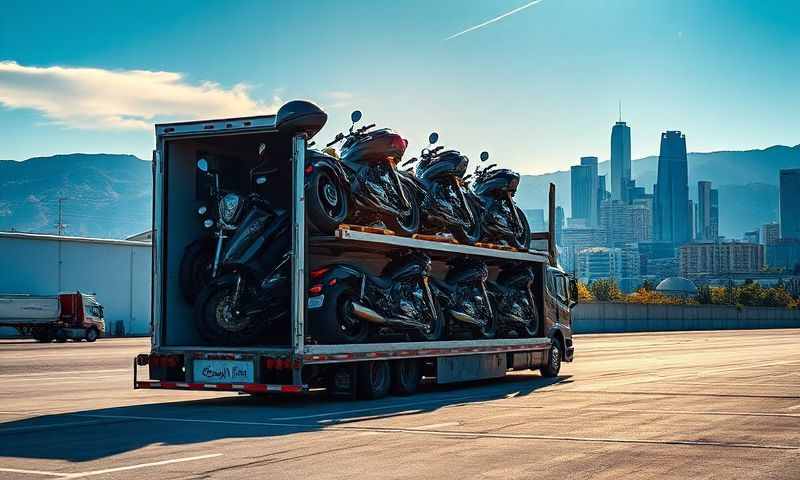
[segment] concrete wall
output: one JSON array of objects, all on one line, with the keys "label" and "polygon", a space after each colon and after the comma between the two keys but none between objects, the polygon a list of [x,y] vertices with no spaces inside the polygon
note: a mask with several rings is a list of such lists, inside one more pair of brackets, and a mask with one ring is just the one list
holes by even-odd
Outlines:
[{"label": "concrete wall", "polygon": [[697,330],[744,329],[765,328],[800,328],[800,310],[791,310],[783,308],[755,307],[743,307],[739,310],[734,306],[700,305],[652,305],[600,302],[579,304],[573,311],[573,328],[576,333],[598,333]]},{"label": "concrete wall", "polygon": [[[150,331],[151,278],[152,250],[150,244],[137,242],[67,239],[60,240],[52,236],[35,236],[20,234],[1,234],[0,242],[0,293],[11,293],[45,295],[54,295],[60,291],[79,291],[96,294],[97,299],[104,307],[107,332],[114,334],[116,321],[122,321],[126,334],[145,335]],[[0,329],[0,334],[6,335],[16,332],[12,329]]]}]

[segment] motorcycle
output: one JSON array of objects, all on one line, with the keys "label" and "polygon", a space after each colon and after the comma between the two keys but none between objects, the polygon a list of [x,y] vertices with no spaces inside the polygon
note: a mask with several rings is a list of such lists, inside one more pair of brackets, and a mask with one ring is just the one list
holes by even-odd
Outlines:
[{"label": "motorcycle", "polygon": [[[473,174],[465,177],[465,182],[474,176],[469,197],[474,203],[473,210],[482,212],[481,219],[482,241],[492,243],[505,243],[517,249],[527,251],[530,244],[531,233],[527,219],[522,211],[515,203],[513,199],[519,184],[520,178],[519,174],[509,169],[495,169],[496,163],[482,169],[478,165]],[[481,162],[487,161],[489,157],[488,152],[481,152]]]},{"label": "motorcycle", "polygon": [[[226,345],[240,345],[264,342],[267,337],[279,341],[288,335],[288,321],[279,321],[288,315],[290,287],[290,255],[290,216],[288,211],[272,207],[268,201],[254,193],[244,197],[228,192],[220,198],[218,220],[207,219],[204,224],[211,229],[218,222],[217,246],[211,266],[212,278],[197,296],[194,309],[195,324],[200,335],[209,341]],[[256,184],[265,185],[268,176],[277,170],[252,173]],[[197,167],[208,174],[207,163],[201,159]],[[228,240],[223,249],[223,239]]]},{"label": "motorcycle", "polygon": [[[407,141],[398,134],[389,129],[370,130],[374,124],[364,126],[356,129],[355,125],[361,118],[361,112],[355,111],[351,116],[352,124],[347,134],[339,133],[327,146],[328,148],[344,140],[336,165],[319,168],[312,167],[307,183],[308,214],[311,225],[323,233],[331,233],[341,222],[340,217],[347,222],[368,225],[381,224],[402,235],[410,236],[417,232],[420,224],[420,210],[416,198],[412,193],[415,186],[398,174],[397,166],[407,146]],[[330,149],[325,152],[318,152],[318,155],[327,155],[334,152]]]},{"label": "motorcycle", "polygon": [[330,265],[311,271],[308,304],[311,331],[313,336],[322,343],[360,343],[366,341],[373,331],[380,336],[403,336],[426,341],[438,340],[442,336],[444,322],[440,309],[431,289],[431,259],[423,253],[414,251],[394,255],[378,276],[370,274],[356,266],[341,264]]},{"label": "motorcycle", "polygon": [[418,202],[421,206],[423,230],[427,233],[439,232],[443,229],[447,231],[461,243],[474,244],[481,239],[481,228],[479,216],[473,210],[473,203],[468,201],[466,195],[468,191],[463,180],[470,159],[455,150],[443,150],[443,146],[431,148],[438,140],[438,134],[434,132],[429,137],[429,146],[422,151],[419,159],[413,158],[404,163],[403,166],[411,165],[418,162],[415,175],[410,174],[410,169],[404,172],[406,177],[417,184],[415,191],[419,195]]},{"label": "motorcycle", "polygon": [[498,320],[498,329],[501,336],[512,336],[520,338],[527,337],[535,337],[539,327],[539,319],[538,310],[532,288],[535,281],[535,274],[529,266],[523,265],[510,265],[501,269],[496,281],[487,283],[495,314]]},{"label": "motorcycle", "polygon": [[486,285],[488,277],[488,268],[484,262],[464,257],[455,257],[448,262],[449,268],[444,281],[438,280],[432,282],[434,293],[441,305],[448,322],[449,337],[469,337],[494,338],[496,334],[496,320],[492,305]]}]

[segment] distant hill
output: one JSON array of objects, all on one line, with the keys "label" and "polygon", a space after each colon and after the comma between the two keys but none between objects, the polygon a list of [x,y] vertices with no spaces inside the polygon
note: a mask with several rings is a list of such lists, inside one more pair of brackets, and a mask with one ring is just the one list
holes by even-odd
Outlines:
[{"label": "distant hill", "polygon": [[68,154],[49,157],[34,158],[20,162],[14,161],[0,161],[0,230],[11,230],[57,233],[59,197],[63,197],[63,221],[67,225],[66,234],[70,235],[115,238],[124,238],[150,228],[152,203],[151,173],[151,163],[130,155],[92,154]]},{"label": "distant hill", "polygon": [[[720,234],[729,237],[741,237],[744,231],[751,230],[761,225],[778,219],[778,170],[786,168],[800,168],[800,145],[792,147],[775,146],[760,150],[688,153],[690,198],[696,197],[697,180],[709,180],[720,192]],[[570,190],[570,175],[568,171],[559,171],[548,174],[523,176],[517,198],[523,208],[546,208],[548,183],[553,182],[557,185],[557,204],[564,207],[567,217],[571,212]],[[657,178],[658,156],[650,156],[632,161],[632,174],[638,185],[644,186],[650,193]],[[599,164],[599,175],[608,175],[611,162],[605,161]],[[610,188],[610,180],[607,176],[607,188]]]},{"label": "distant hill", "polygon": [[[64,197],[64,221],[67,225],[66,234],[113,238],[124,238],[150,228],[152,202],[151,163],[130,155],[88,154],[67,154],[21,161],[0,161],[0,229],[55,233],[58,220],[58,197]],[[761,150],[690,153],[688,158],[691,195],[696,195],[696,181],[709,179],[720,192],[720,233],[728,237],[741,237],[743,232],[778,219],[778,170],[784,168],[800,168],[800,145],[794,147],[776,146]],[[546,208],[547,186],[551,181],[556,183],[558,203],[570,215],[570,176],[568,170],[541,175],[524,175],[516,198],[523,208]],[[632,173],[638,184],[651,191],[657,175],[657,156],[652,156],[632,161]],[[607,174],[610,166],[608,160],[599,164],[600,175]]]}]

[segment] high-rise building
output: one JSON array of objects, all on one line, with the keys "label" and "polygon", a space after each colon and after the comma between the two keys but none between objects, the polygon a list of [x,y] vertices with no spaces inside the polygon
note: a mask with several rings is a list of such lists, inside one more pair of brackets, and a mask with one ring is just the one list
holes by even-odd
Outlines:
[{"label": "high-rise building", "polygon": [[677,246],[687,243],[691,239],[689,203],[688,186],[688,168],[685,136],[678,131],[669,131],[662,133],[658,166],[658,179],[654,189],[655,193],[654,212],[654,239],[671,242]]},{"label": "high-rise building", "polygon": [[626,244],[648,241],[652,240],[652,212],[649,201],[645,199],[639,199],[629,204],[622,201],[609,200],[602,202],[600,216],[600,227],[607,232],[607,247],[621,247]]},{"label": "high-rise building", "polygon": [[800,239],[800,168],[793,169],[784,169],[780,170],[779,179],[780,192],[779,196],[780,224],[780,237],[783,239]]},{"label": "high-rise building", "polygon": [[586,227],[595,227],[598,223],[598,190],[597,157],[583,157],[581,160],[581,165],[571,166],[571,190],[572,212],[571,218],[576,219],[584,219]]},{"label": "high-rise building", "polygon": [[777,242],[780,237],[779,224],[777,223],[770,223],[762,226],[761,233],[761,240],[764,245],[768,246]]},{"label": "high-rise building", "polygon": [[565,217],[564,210],[562,206],[557,206],[555,212],[556,220],[555,231],[556,237],[555,241],[556,245],[561,245],[561,238],[562,234],[565,224]]},{"label": "high-rise building", "polygon": [[733,242],[726,242],[724,243],[693,243],[685,244],[679,247],[679,258],[680,268],[682,276],[717,274],[755,273],[762,271],[764,264],[764,246],[755,243]]},{"label": "high-rise building", "polygon": [[715,242],[720,240],[719,232],[719,191],[716,189],[711,189],[710,192],[710,231],[710,240],[715,241]]},{"label": "high-rise building", "polygon": [[625,122],[619,121],[612,127],[611,142],[611,196],[613,200],[627,201],[626,194],[628,182],[631,178],[631,144],[630,127]]},{"label": "high-rise building", "polygon": [[544,209],[525,209],[523,211],[528,221],[529,225],[529,229],[533,232],[541,232],[546,231],[547,227],[546,228]]},{"label": "high-rise building", "polygon": [[698,241],[716,240],[711,235],[711,181],[698,181],[697,187],[698,189],[698,198],[696,211],[695,228],[696,233],[695,238]]},{"label": "high-rise building", "polygon": [[596,246],[606,245],[606,230],[589,228],[566,228],[562,230],[561,241],[561,258],[563,267],[570,272],[575,272],[575,260],[577,252],[583,249]]},{"label": "high-rise building", "polygon": [[582,282],[587,283],[602,279],[619,279],[622,275],[622,256],[620,248],[594,247],[588,247],[577,252],[575,261],[576,265],[575,271],[577,276]]},{"label": "high-rise building", "polygon": [[766,263],[771,268],[775,268],[794,273],[800,274],[800,239],[778,239],[773,243],[765,246],[766,250]]}]

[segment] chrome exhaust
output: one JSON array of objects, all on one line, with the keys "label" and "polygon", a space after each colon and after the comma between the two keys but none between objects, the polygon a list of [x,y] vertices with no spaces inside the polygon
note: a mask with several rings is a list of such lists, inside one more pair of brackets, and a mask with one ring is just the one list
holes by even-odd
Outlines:
[{"label": "chrome exhaust", "polygon": [[464,313],[453,310],[449,310],[449,314],[453,317],[452,318],[458,321],[471,324],[478,327],[484,327],[485,324],[486,323],[474,317]]},{"label": "chrome exhaust", "polygon": [[351,302],[352,313],[356,316],[370,322],[383,325],[396,326],[425,330],[428,326],[414,319],[392,318],[387,318],[376,311],[368,307],[356,302]]}]

